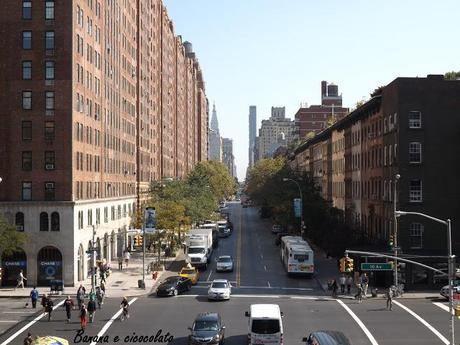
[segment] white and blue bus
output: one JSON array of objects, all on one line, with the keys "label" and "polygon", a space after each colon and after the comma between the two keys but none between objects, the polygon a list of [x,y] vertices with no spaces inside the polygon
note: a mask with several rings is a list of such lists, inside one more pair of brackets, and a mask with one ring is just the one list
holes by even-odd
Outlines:
[{"label": "white and blue bus", "polygon": [[288,274],[305,274],[312,275],[314,272],[314,253],[308,243],[299,236],[285,236],[281,238],[281,242],[280,249],[281,259],[286,270]]}]

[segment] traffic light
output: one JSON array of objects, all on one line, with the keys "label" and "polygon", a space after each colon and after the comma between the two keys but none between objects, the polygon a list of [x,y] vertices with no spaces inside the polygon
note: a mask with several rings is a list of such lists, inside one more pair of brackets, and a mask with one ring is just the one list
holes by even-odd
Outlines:
[{"label": "traffic light", "polygon": [[345,256],[344,258],[343,256],[339,261],[339,271],[343,273],[344,271],[345,273],[346,260]]},{"label": "traffic light", "polygon": [[389,244],[392,248],[394,245],[394,238],[393,234],[390,234],[389,237]]},{"label": "traffic light", "polygon": [[140,235],[135,235],[134,238],[134,246],[138,247],[143,245],[143,237]]},{"label": "traffic light", "polygon": [[346,257],[348,258],[344,258],[346,259],[345,266],[345,272],[350,273],[351,271],[352,273],[354,268],[353,266],[354,260],[350,258]]}]

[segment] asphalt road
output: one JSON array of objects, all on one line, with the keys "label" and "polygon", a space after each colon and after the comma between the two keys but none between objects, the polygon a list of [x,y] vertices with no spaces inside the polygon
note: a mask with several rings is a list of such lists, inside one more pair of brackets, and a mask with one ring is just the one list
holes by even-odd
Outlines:
[{"label": "asphalt road", "polygon": [[[425,300],[397,300],[392,311],[387,311],[383,300],[365,300],[360,304],[353,300],[337,301],[324,296],[315,279],[297,279],[287,277],[281,265],[269,224],[260,220],[255,209],[249,208],[243,209],[234,203],[231,207],[234,230],[232,237],[222,239],[215,255],[231,254],[236,258],[237,266],[233,273],[215,273],[215,262],[201,275],[200,283],[187,294],[169,298],[158,298],[153,295],[132,300],[129,319],[123,322],[117,319],[120,300],[107,299],[102,309],[96,313],[95,323],[89,325],[84,335],[91,336],[107,336],[107,344],[153,344],[154,342],[141,342],[129,341],[130,336],[172,335],[173,339],[164,339],[163,343],[174,344],[187,344],[188,327],[192,325],[194,317],[201,312],[214,311],[220,313],[226,326],[226,344],[245,344],[247,337],[247,320],[243,315],[251,303],[278,303],[285,315],[283,319],[286,345],[301,344],[301,338],[316,330],[326,329],[343,331],[353,344],[391,345],[396,344],[415,344],[419,345],[446,344],[449,337],[449,318],[445,302]],[[67,325],[64,308],[58,306],[50,322],[42,318],[20,322],[0,338],[0,345],[21,344],[28,331],[35,335],[53,334],[71,340],[71,343],[88,344],[92,343],[75,337],[79,328],[77,312],[75,311],[71,323]],[[208,302],[206,296],[208,281],[224,277],[232,281],[235,286],[231,300],[224,302]],[[6,312],[10,307],[1,300],[0,307]],[[12,316],[8,314],[0,314],[0,321]],[[60,299],[56,299],[54,304],[59,304]],[[114,340],[118,335],[119,341]]]}]

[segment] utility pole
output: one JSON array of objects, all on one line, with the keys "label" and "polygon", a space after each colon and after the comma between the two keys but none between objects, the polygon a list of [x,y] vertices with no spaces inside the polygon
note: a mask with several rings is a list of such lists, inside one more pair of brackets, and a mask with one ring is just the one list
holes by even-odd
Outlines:
[{"label": "utility pole", "polygon": [[[394,240],[393,238],[394,244],[394,255],[397,259],[398,256],[398,217],[396,212],[397,210],[397,183],[401,176],[398,174],[395,175],[394,186],[394,198],[393,196],[394,202]],[[397,288],[398,286],[398,262],[395,258],[394,265],[394,284]]]},{"label": "utility pole", "polygon": [[303,197],[301,188],[298,182],[293,179],[289,178],[283,178],[283,182],[291,181],[295,183],[298,188],[300,196],[301,207],[300,212],[300,236],[304,235],[303,234],[304,223],[303,216]]},{"label": "utility pole", "polygon": [[96,229],[95,225],[92,225],[92,243],[91,254],[92,258],[91,263],[92,266],[91,271],[92,275],[91,276],[91,282],[92,290],[95,291],[95,287],[97,283],[96,280],[97,279],[96,272],[96,254],[95,241]]}]

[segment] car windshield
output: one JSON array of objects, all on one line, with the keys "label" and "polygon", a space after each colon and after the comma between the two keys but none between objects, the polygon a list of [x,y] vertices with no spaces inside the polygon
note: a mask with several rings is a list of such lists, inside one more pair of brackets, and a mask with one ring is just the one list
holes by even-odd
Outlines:
[{"label": "car windshield", "polygon": [[252,332],[258,334],[274,334],[280,332],[280,324],[279,320],[273,319],[268,319],[260,320],[256,319],[252,321]]},{"label": "car windshield", "polygon": [[203,254],[205,253],[205,249],[203,248],[192,248],[194,247],[188,249],[188,251],[189,254]]},{"label": "car windshield", "polygon": [[218,260],[218,262],[225,263],[231,262],[233,260],[229,257],[220,257]]},{"label": "car windshield", "polygon": [[195,272],[195,270],[191,269],[183,269],[181,272],[181,274],[194,274]]},{"label": "car windshield", "polygon": [[214,288],[220,289],[225,288],[227,287],[227,283],[221,282],[214,282],[211,287]]},{"label": "car windshield", "polygon": [[165,279],[164,283],[171,284],[175,283],[177,282],[179,278],[177,277],[170,277],[166,279]]},{"label": "car windshield", "polygon": [[305,261],[309,259],[309,258],[308,254],[294,254],[294,259],[300,261]]},{"label": "car windshield", "polygon": [[194,331],[217,331],[218,329],[218,325],[217,321],[198,320],[198,321],[195,322],[194,327]]}]

